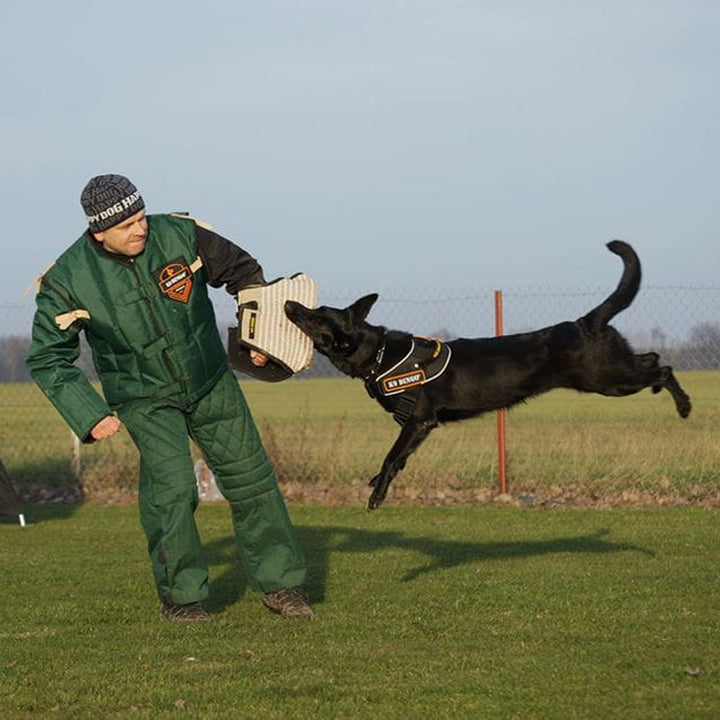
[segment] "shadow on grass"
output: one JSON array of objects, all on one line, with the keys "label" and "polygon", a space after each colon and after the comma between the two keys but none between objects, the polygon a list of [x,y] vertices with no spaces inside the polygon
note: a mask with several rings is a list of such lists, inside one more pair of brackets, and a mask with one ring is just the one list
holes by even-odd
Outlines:
[{"label": "shadow on grass", "polygon": [[[58,504],[49,505],[24,504],[21,511],[23,514],[28,527],[45,522],[64,520],[71,518],[80,506],[75,504]],[[0,514],[0,524],[5,525],[19,525],[18,514],[10,514],[6,515]]]},{"label": "shadow on grass", "polygon": [[[410,570],[398,579],[402,582],[410,582],[425,574],[479,561],[500,561],[551,554],[611,554],[623,552],[633,552],[654,556],[653,551],[628,543],[615,543],[604,538],[611,531],[602,529],[590,534],[556,539],[497,542],[464,542],[406,535],[398,532],[378,532],[349,527],[301,527],[296,528],[300,542],[309,564],[307,589],[312,602],[318,603],[324,600],[330,557],[337,553],[367,553],[390,548],[428,555],[428,562]],[[238,600],[247,590],[247,581],[241,570],[233,536],[210,543],[206,548],[209,562],[214,566],[221,566],[225,569],[212,580],[211,595],[207,608],[211,611],[219,611]]]},{"label": "shadow on grass", "polygon": [[[220,612],[240,599],[248,589],[247,577],[243,571],[233,535],[210,543],[205,546],[206,556],[211,570],[210,591],[209,597],[203,604],[208,611],[212,613]],[[221,567],[219,574],[212,573],[213,567]]]},{"label": "shadow on grass", "polygon": [[12,472],[12,478],[18,489],[39,484],[54,487],[66,485],[74,485],[77,481],[66,458],[52,458],[37,460],[32,460],[25,464],[17,463]]}]

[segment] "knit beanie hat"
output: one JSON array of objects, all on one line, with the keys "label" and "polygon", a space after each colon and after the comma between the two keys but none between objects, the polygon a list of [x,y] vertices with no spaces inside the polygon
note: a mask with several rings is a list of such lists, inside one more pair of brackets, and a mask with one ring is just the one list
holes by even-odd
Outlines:
[{"label": "knit beanie hat", "polygon": [[132,182],[124,176],[113,174],[95,176],[88,182],[81,194],[81,202],[91,232],[101,232],[115,226],[144,208],[145,204],[143,199],[139,192]]}]

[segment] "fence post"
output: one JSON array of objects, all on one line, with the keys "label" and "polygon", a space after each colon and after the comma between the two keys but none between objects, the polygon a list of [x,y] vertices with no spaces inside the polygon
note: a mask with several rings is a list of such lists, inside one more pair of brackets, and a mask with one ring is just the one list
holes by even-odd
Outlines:
[{"label": "fence post", "polygon": [[[507,493],[506,467],[506,448],[505,425],[505,409],[500,409],[496,412],[497,420],[498,452],[498,490],[501,495]],[[495,302],[495,314],[496,336],[503,336],[503,316],[502,291],[496,290],[494,294]]]}]

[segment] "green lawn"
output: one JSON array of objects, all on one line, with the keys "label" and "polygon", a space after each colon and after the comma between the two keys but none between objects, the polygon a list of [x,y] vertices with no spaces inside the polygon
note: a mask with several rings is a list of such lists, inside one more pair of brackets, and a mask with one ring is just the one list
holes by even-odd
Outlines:
[{"label": "green lawn", "polygon": [[309,589],[317,614],[313,622],[288,621],[266,612],[238,569],[225,505],[201,505],[197,518],[212,565],[211,623],[187,628],[160,620],[135,506],[29,507],[30,528],[0,522],[0,611],[0,718],[448,718],[537,719],[600,718],[668,720],[720,717],[720,525],[717,511],[697,508],[587,510],[528,508],[387,506],[368,514],[358,507],[290,506],[311,567]]}]

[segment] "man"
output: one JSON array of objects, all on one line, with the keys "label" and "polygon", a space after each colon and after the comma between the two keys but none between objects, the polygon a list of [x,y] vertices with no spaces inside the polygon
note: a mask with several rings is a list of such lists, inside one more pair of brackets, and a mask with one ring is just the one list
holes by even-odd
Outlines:
[{"label": "man", "polygon": [[[112,437],[124,424],[140,453],[139,506],[163,617],[186,623],[211,619],[201,603],[208,595],[208,570],[194,518],[198,495],[188,437],[198,445],[230,505],[239,552],[251,586],[262,591],[264,605],[286,617],[313,617],[303,587],[307,570],[275,478],[245,399],[228,365],[206,286],[225,287],[233,296],[244,287],[264,283],[262,268],[252,256],[192,218],[167,214],[145,215],[145,202],[132,182],[119,174],[93,177],[82,191],[81,202],[89,227],[42,277],[27,364],[34,379],[73,430],[86,444]],[[100,396],[77,366],[80,332],[85,332],[105,396]],[[255,351],[252,362],[260,366],[268,359]]]}]

